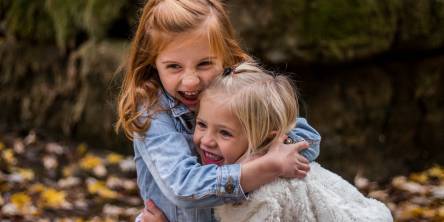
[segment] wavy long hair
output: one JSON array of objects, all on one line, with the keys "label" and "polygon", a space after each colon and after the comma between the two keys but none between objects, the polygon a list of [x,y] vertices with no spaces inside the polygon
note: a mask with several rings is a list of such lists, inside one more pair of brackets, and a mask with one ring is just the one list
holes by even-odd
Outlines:
[{"label": "wavy long hair", "polygon": [[[132,40],[124,77],[117,104],[118,118],[115,128],[118,133],[120,128],[131,141],[134,137],[134,133],[143,133],[149,128],[152,115],[161,110],[159,104],[159,90],[161,86],[157,71],[154,66],[156,58],[175,36],[199,30],[205,30],[212,52],[221,57],[224,66],[231,66],[242,61],[251,59],[240,47],[235,37],[233,29],[223,4],[217,0],[149,0],[144,6],[135,35]],[[144,112],[148,112],[148,118],[139,118]]]}]

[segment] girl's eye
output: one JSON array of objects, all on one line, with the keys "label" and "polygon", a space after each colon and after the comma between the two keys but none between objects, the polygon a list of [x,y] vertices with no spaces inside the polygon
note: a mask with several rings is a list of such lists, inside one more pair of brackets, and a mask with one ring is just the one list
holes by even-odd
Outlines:
[{"label": "girl's eye", "polygon": [[221,130],[220,133],[223,137],[232,137],[233,135],[229,132],[225,130]]},{"label": "girl's eye", "polygon": [[209,66],[213,65],[213,62],[211,61],[204,61],[200,63],[197,65],[201,68],[209,67]]},{"label": "girl's eye", "polygon": [[181,68],[180,65],[176,64],[169,64],[165,67],[168,69],[171,69],[176,70]]},{"label": "girl's eye", "polygon": [[202,129],[206,128],[206,124],[200,121],[197,121],[196,124],[199,128],[204,128]]}]

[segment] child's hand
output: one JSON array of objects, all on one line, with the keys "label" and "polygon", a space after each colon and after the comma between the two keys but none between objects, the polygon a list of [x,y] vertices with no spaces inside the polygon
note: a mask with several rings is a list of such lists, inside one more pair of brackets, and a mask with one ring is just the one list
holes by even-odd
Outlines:
[{"label": "child's hand", "polygon": [[286,138],[286,136],[282,136],[274,142],[267,154],[270,158],[272,158],[277,165],[280,170],[280,176],[290,178],[304,178],[307,174],[310,168],[309,165],[309,161],[304,157],[299,152],[309,147],[308,143],[304,141],[293,144],[284,144],[283,142]]},{"label": "child's hand", "polygon": [[167,218],[165,216],[161,210],[155,205],[153,201],[149,200],[147,200],[145,205],[146,205],[142,212],[142,222],[168,222]]}]

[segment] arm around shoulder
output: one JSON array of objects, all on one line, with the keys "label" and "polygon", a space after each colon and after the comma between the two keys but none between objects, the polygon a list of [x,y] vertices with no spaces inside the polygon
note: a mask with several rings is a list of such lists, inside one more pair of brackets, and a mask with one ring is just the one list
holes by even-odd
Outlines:
[{"label": "arm around shoulder", "polygon": [[[208,165],[202,166],[198,161],[197,157],[192,151],[191,145],[184,134],[177,131],[173,122],[167,113],[160,113],[151,121],[151,127],[142,138],[134,140],[134,147],[136,151],[136,167],[141,168],[146,167],[151,174],[155,182],[164,195],[173,203],[181,208],[211,207],[223,204],[227,202],[236,202],[246,198],[240,186],[240,165],[236,164],[219,167],[215,165]],[[138,186],[144,186],[143,183]]]}]

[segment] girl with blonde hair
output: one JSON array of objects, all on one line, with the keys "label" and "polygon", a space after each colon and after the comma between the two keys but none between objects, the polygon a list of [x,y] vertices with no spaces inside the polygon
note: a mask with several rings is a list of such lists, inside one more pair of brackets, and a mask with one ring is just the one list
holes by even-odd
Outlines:
[{"label": "girl with blonde hair", "polygon": [[[136,32],[132,42],[127,67],[118,101],[118,120],[115,129],[122,129],[133,142],[139,190],[143,199],[147,201],[147,212],[157,217],[152,207],[154,203],[162,210],[169,221],[213,221],[213,214],[211,208],[226,203],[238,202],[245,199],[245,192],[249,192],[279,177],[303,178],[309,169],[308,162],[313,160],[318,156],[320,136],[304,119],[298,119],[298,127],[291,131],[290,136],[294,139],[304,139],[313,143],[283,144],[282,142],[273,144],[269,153],[255,160],[240,164],[236,163],[222,166],[211,164],[202,166],[198,161],[192,140],[192,135],[194,128],[194,112],[199,102],[199,96],[216,77],[222,73],[224,67],[228,67],[243,61],[247,61],[251,58],[242,51],[234,37],[234,33],[226,12],[221,2],[217,0],[149,0],[144,6]],[[304,156],[298,153],[304,149],[311,155]],[[208,154],[206,159],[217,162],[216,158]]]},{"label": "girl with blonde hair", "polygon": [[[201,157],[203,164],[208,164],[207,156],[211,156],[219,161],[213,163],[220,165],[247,162],[265,155],[276,142],[276,138],[289,132],[295,125],[298,113],[297,97],[289,80],[284,76],[267,73],[254,64],[244,62],[227,75],[216,78],[207,90],[203,93],[198,111],[194,136],[196,148]],[[313,222],[317,221],[326,222],[334,221],[349,222],[357,221],[364,222],[386,222],[393,221],[390,211],[385,205],[373,199],[366,198],[352,185],[344,180],[339,176],[323,168],[318,163],[310,163],[311,170],[304,179],[278,179],[271,183],[265,185],[249,194],[249,199],[239,204],[227,204],[216,208],[216,216],[222,222],[241,221],[264,221]],[[295,142],[288,138],[287,143]]]}]

